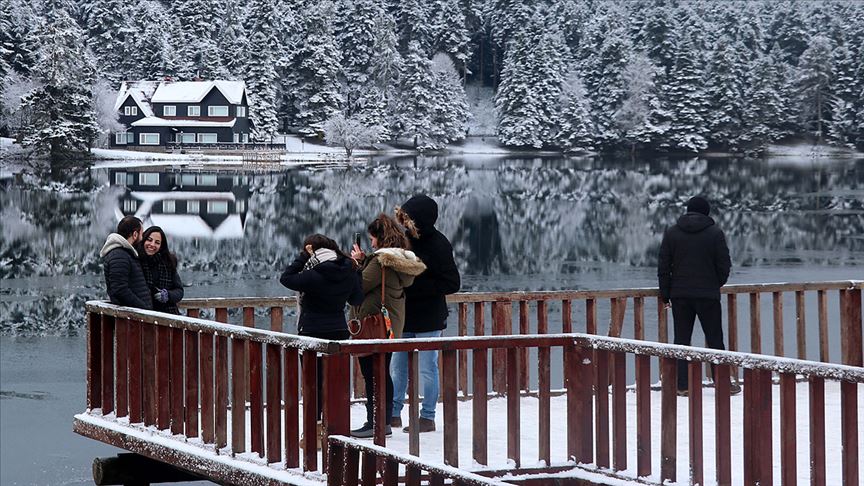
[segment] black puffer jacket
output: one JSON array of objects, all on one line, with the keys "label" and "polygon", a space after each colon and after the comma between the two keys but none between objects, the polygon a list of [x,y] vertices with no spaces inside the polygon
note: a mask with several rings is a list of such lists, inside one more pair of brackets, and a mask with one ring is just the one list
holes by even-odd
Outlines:
[{"label": "black puffer jacket", "polygon": [[348,330],[345,315],[346,302],[351,305],[360,305],[364,299],[360,278],[349,259],[341,257],[334,261],[325,261],[306,271],[302,270],[309,257],[308,253],[302,252],[281,275],[280,282],[283,286],[302,293],[300,304],[301,308],[297,331],[301,334],[311,334]]},{"label": "black puffer jacket", "polygon": [[730,254],[723,231],[716,226],[714,220],[708,216],[695,212],[688,212],[680,217],[676,224],[667,229],[662,240],[658,265],[658,276],[661,295],[664,301],[677,298],[693,298],[720,299],[719,289],[727,282],[731,268]]},{"label": "black puffer jacket", "polygon": [[152,310],[153,308],[150,292],[147,284],[135,250],[127,240],[117,233],[113,233],[108,236],[105,244],[100,252],[102,259],[107,292],[111,303],[118,305]]},{"label": "black puffer jacket", "polygon": [[[460,275],[454,259],[452,246],[448,239],[434,227],[438,217],[438,207],[434,200],[424,195],[417,195],[409,199],[398,211],[397,218],[409,228],[408,235],[412,250],[426,266],[426,270],[415,278],[413,284],[405,289],[406,297],[406,311],[404,332],[426,332],[446,329],[448,312],[445,296],[457,292],[461,285]],[[417,237],[411,233],[416,229]]]}]

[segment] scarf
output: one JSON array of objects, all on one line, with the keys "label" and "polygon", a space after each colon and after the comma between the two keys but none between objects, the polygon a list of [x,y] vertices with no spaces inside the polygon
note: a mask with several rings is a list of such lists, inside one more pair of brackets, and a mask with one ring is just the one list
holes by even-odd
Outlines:
[{"label": "scarf", "polygon": [[319,264],[325,262],[329,261],[333,261],[337,259],[337,255],[335,251],[329,249],[323,248],[319,248],[310,256],[309,260],[305,263],[302,271],[310,270]]},{"label": "scarf", "polygon": [[[158,289],[171,289],[174,284],[174,272],[170,267],[168,261],[159,254],[149,256],[142,252],[142,256],[139,259],[146,283],[150,287],[151,293]],[[157,310],[166,310],[171,313],[179,313],[175,304],[171,303],[162,303],[154,300],[154,305]]]}]

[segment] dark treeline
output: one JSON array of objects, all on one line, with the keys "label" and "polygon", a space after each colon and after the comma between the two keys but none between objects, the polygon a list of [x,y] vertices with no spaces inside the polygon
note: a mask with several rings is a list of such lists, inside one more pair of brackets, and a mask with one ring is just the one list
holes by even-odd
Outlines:
[{"label": "dark treeline", "polygon": [[[680,152],[757,150],[776,140],[798,138],[864,148],[864,3],[855,1],[575,0],[131,0],[0,0],[0,106],[7,129],[25,133],[31,143],[56,144],[57,133],[73,138],[69,146],[88,145],[100,129],[95,92],[103,78],[115,89],[121,79],[243,78],[248,84],[257,139],[288,131],[319,137],[325,120],[339,113],[380,128],[381,140],[404,139],[431,150],[464,137],[472,125],[465,85],[493,87],[498,139],[508,146],[556,148],[569,151],[618,149]],[[62,127],[49,123],[59,117],[70,121]]]}]

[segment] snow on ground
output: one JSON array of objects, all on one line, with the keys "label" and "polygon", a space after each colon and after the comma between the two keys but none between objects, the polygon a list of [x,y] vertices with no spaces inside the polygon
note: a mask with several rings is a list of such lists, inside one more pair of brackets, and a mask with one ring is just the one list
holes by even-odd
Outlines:
[{"label": "snow on ground", "polygon": [[[460,467],[467,470],[508,468],[506,421],[507,402],[505,398],[495,398],[488,401],[488,466],[477,465],[472,458],[472,402],[463,400],[458,403],[459,430],[458,435]],[[826,484],[840,484],[842,460],[840,406],[840,388],[838,382],[828,381],[825,386],[826,474]],[[523,467],[542,466],[538,458],[538,399],[526,396],[521,402],[521,462]],[[801,484],[809,483],[809,401],[807,383],[799,383],[797,387],[797,476]],[[703,393],[703,440],[705,485],[715,485],[714,424],[714,388],[704,388]],[[743,395],[731,396],[732,484],[743,484]],[[566,395],[551,398],[552,466],[566,465]],[[688,398],[678,397],[677,462],[677,482],[668,484],[689,485]],[[427,462],[443,464],[443,405],[439,403],[436,411],[438,431],[420,435],[420,457]],[[644,479],[660,483],[660,391],[653,391],[651,395],[652,475]],[[636,393],[627,393],[627,470],[622,472],[623,476],[636,477]],[[172,440],[185,450],[195,448],[201,454],[216,456],[211,447],[193,445],[198,439],[184,443],[168,437],[165,432],[156,432],[154,428],[128,427],[123,418],[118,422],[110,420],[112,428],[124,431],[134,429],[137,436],[149,436],[168,446]],[[773,466],[775,479],[780,477],[779,402],[779,386],[773,388]],[[396,429],[385,445],[401,454],[408,454],[408,435]],[[351,427],[359,427],[365,420],[365,406],[356,403],[351,410]],[[858,407],[859,435],[859,462],[864,462],[864,435],[861,428],[864,423],[864,407]],[[560,476],[598,479],[603,477],[579,469],[555,475]],[[271,476],[281,465],[264,466],[262,460],[251,454],[242,454],[244,459],[258,463]],[[81,414],[90,422],[102,423],[101,415]],[[247,438],[252,436],[247,415]],[[864,392],[864,385],[858,385],[859,398]],[[607,484],[628,484],[628,481],[614,481]],[[403,422],[407,422],[407,409],[403,415]]]}]

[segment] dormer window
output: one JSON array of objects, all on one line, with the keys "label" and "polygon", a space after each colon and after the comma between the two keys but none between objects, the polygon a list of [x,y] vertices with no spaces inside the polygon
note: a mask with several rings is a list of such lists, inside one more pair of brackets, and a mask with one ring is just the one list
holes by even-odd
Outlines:
[{"label": "dormer window", "polygon": [[229,116],[229,106],[220,105],[218,106],[208,106],[208,116],[213,117],[225,117]]},{"label": "dormer window", "polygon": [[246,107],[244,106],[238,106],[236,109],[236,117],[246,117]]},{"label": "dormer window", "polygon": [[187,116],[191,116],[189,117],[196,116],[194,117],[200,116],[200,106],[196,105],[191,105],[187,107]]},{"label": "dormer window", "polygon": [[124,109],[124,115],[127,116],[137,116],[137,106],[125,106]]},{"label": "dormer window", "polygon": [[174,105],[165,105],[163,108],[163,116],[169,117],[168,116],[172,117],[176,116],[176,106]]}]

